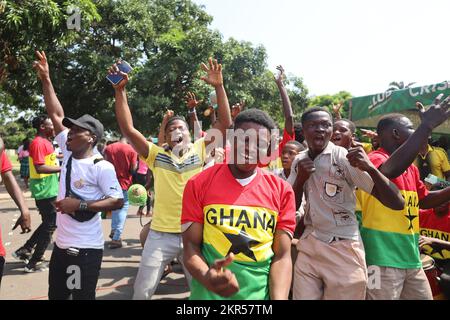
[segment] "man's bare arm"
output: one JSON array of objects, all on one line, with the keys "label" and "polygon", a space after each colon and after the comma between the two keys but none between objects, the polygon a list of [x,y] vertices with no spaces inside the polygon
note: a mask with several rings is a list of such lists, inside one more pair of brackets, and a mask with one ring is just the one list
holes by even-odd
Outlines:
[{"label": "man's bare arm", "polygon": [[51,120],[53,124],[56,135],[67,128],[62,123],[64,117],[64,111],[62,106],[55,92],[50,76],[49,71],[49,67],[46,56],[44,51],[36,51],[36,55],[39,60],[34,62],[33,67],[36,71],[39,78],[41,80],[44,97],[44,100],[47,113]]},{"label": "man's bare arm", "polygon": [[270,296],[271,300],[287,300],[291,286],[292,276],[291,240],[289,234],[282,230],[277,230],[274,235],[273,250],[274,254],[271,265],[269,275]]},{"label": "man's bare arm", "polygon": [[134,128],[131,112],[128,104],[127,95],[125,87],[129,79],[127,74],[122,72],[118,69],[117,65],[113,65],[110,69],[110,74],[118,74],[122,75],[123,79],[118,85],[113,85],[115,92],[115,108],[116,118],[120,129],[123,135],[127,138],[130,143],[140,156],[147,159],[149,152],[149,143],[144,136],[138,130]]}]

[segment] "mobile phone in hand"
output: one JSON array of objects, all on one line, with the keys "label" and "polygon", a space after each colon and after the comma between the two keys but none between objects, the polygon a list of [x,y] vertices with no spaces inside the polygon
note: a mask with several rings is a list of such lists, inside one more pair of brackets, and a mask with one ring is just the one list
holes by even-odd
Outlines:
[{"label": "mobile phone in hand", "polygon": [[[126,61],[122,60],[121,62],[117,64],[118,69],[122,72],[127,74],[133,70],[132,68]],[[116,85],[120,83],[123,79],[123,77],[119,74],[109,74],[105,77],[114,85]]]}]

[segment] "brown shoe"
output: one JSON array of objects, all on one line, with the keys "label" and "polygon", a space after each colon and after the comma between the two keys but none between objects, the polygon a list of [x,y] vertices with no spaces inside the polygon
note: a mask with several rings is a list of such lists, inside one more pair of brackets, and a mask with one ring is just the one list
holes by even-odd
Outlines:
[{"label": "brown shoe", "polygon": [[113,240],[109,243],[108,248],[110,249],[114,249],[121,248],[123,245],[121,240]]}]

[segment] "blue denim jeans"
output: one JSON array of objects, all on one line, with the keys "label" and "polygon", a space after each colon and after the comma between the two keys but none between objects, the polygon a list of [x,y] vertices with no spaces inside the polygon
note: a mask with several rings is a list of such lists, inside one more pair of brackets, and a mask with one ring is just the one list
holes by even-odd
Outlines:
[{"label": "blue denim jeans", "polygon": [[126,190],[123,190],[124,204],[122,208],[114,211],[112,213],[112,221],[111,225],[113,233],[114,233],[113,238],[113,240],[120,240],[122,235],[126,219],[129,206],[128,195]]}]

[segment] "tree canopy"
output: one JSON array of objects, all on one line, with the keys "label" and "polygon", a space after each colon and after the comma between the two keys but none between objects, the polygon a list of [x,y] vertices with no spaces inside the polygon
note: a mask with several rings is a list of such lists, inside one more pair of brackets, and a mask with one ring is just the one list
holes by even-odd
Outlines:
[{"label": "tree canopy", "polygon": [[[269,112],[279,124],[283,123],[281,100],[272,74],[267,65],[267,54],[264,47],[232,39],[224,40],[219,32],[210,28],[211,18],[202,7],[189,0],[0,0],[0,107],[16,106],[20,110],[42,110],[43,105],[41,88],[31,64],[35,60],[34,51],[38,49],[46,51],[56,92],[68,116],[74,117],[89,113],[101,120],[108,129],[117,130],[113,109],[113,89],[105,78],[107,68],[119,58],[126,60],[134,68],[128,88],[133,117],[137,128],[146,134],[155,134],[167,107],[180,114],[185,114],[184,97],[187,91],[193,91],[202,99],[206,99],[211,89],[200,80],[201,73],[199,65],[211,56],[223,63],[225,84],[231,105],[244,100],[247,108],[257,107]],[[299,114],[308,104],[308,91],[300,77],[290,75],[286,81],[295,114]],[[69,9],[72,5],[80,9],[81,30],[68,29],[66,23],[71,14]]]}]

